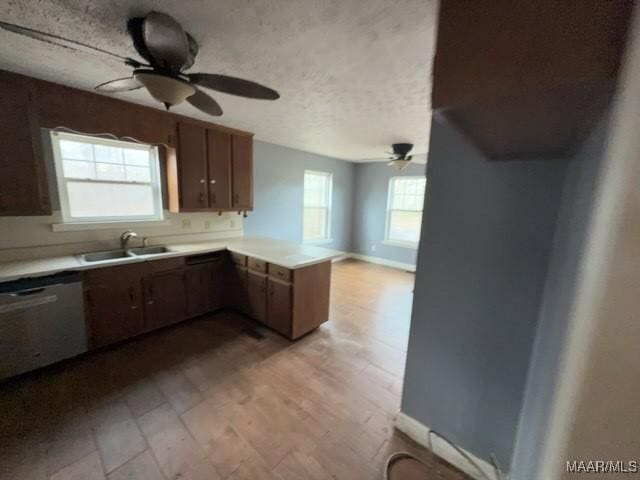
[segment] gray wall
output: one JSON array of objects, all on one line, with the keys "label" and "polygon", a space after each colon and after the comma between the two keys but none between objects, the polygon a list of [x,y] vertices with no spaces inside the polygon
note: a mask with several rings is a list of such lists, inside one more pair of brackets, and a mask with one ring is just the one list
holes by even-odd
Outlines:
[{"label": "gray wall", "polygon": [[389,178],[396,176],[425,176],[425,164],[411,164],[401,172],[390,167],[384,162],[372,162],[356,164],[354,208],[354,218],[352,236],[352,252],[383,258],[389,260],[415,265],[416,261],[417,250],[415,249],[384,244]]},{"label": "gray wall", "polygon": [[248,235],[261,235],[301,243],[303,232],[303,211],[304,169],[310,169],[333,173],[333,186],[331,228],[332,243],[322,245],[344,251],[350,251],[354,176],[354,164],[349,162],[263,142],[258,141],[254,143],[254,209],[244,221],[244,232]]},{"label": "gray wall", "polygon": [[525,384],[567,164],[567,160],[541,160],[489,162],[455,130],[434,116],[427,173],[429,179],[418,259],[414,303],[401,410],[485,460],[494,452],[503,466],[510,464]]},{"label": "gray wall", "polygon": [[593,204],[600,163],[603,156],[607,130],[605,118],[580,151],[570,162],[567,172],[558,222],[542,305],[540,311],[538,330],[533,350],[512,465],[512,479],[525,480],[536,478],[539,466],[536,461],[542,455],[543,441],[555,389],[561,353],[566,341],[567,324],[574,297],[579,265],[584,252],[584,242]]}]

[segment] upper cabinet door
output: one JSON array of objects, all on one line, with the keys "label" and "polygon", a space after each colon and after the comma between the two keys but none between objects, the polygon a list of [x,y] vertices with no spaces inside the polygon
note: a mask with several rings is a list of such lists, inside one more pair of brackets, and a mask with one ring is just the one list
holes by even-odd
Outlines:
[{"label": "upper cabinet door", "polygon": [[209,208],[208,195],[206,129],[199,125],[183,122],[179,122],[178,127],[178,154],[177,159],[179,172],[180,190],[180,206],[182,210],[203,210]]},{"label": "upper cabinet door", "polygon": [[27,83],[22,80],[24,78],[0,71],[0,215],[42,215],[51,213],[46,178],[43,161],[34,95]]},{"label": "upper cabinet door", "polygon": [[253,138],[249,136],[232,135],[232,205],[233,209],[242,210],[253,210]]},{"label": "upper cabinet door", "polygon": [[231,134],[220,131],[211,129],[207,129],[207,147],[209,206],[214,210],[226,210],[231,208]]}]

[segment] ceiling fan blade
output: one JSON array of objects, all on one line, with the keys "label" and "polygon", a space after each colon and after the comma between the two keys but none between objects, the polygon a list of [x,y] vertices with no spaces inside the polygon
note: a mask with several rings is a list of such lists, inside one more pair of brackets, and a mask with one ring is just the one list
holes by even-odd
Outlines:
[{"label": "ceiling fan blade", "polygon": [[223,113],[222,109],[218,103],[211,97],[200,89],[196,89],[196,93],[186,99],[189,104],[202,111],[210,115],[215,116],[221,116]]},{"label": "ceiling fan blade", "polygon": [[93,53],[99,53],[108,55],[124,61],[130,60],[135,62],[135,60],[80,42],[45,32],[18,25],[0,21],[0,28],[11,32],[29,37],[40,41],[70,49]]},{"label": "ceiling fan blade", "polygon": [[144,18],[142,25],[142,33],[145,47],[159,66],[175,72],[179,72],[187,62],[190,54],[189,41],[187,35],[179,23],[172,17],[164,13],[152,11]]},{"label": "ceiling fan blade", "polygon": [[234,77],[224,75],[201,73],[196,73],[187,75],[191,82],[200,86],[226,93],[243,97],[256,99],[275,100],[280,97],[279,93],[272,89],[254,82]]},{"label": "ceiling fan blade", "polygon": [[133,77],[126,77],[105,82],[94,87],[95,90],[100,92],[107,93],[115,93],[134,90],[141,88],[144,86]]}]

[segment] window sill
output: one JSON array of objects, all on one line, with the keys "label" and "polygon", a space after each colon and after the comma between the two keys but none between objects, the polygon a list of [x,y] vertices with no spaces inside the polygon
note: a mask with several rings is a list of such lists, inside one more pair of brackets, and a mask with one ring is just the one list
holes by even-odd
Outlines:
[{"label": "window sill", "polygon": [[334,240],[330,238],[328,239],[308,240],[303,241],[304,246],[305,245],[322,245],[332,243]]},{"label": "window sill", "polygon": [[84,231],[112,229],[142,227],[154,227],[167,226],[171,225],[171,221],[167,219],[163,220],[131,221],[96,222],[68,223],[55,223],[51,225],[52,232]]},{"label": "window sill", "polygon": [[389,240],[385,240],[381,242],[384,245],[411,249],[413,250],[417,250],[418,248],[418,243],[409,242],[405,242]]}]

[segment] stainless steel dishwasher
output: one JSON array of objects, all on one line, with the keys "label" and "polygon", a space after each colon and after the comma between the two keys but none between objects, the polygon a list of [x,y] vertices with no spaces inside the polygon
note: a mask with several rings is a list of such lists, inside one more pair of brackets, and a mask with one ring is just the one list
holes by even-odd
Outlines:
[{"label": "stainless steel dishwasher", "polygon": [[43,277],[24,279],[0,284],[0,380],[63,360],[87,351],[87,346],[82,285],[78,272],[65,272],[60,274]]}]

